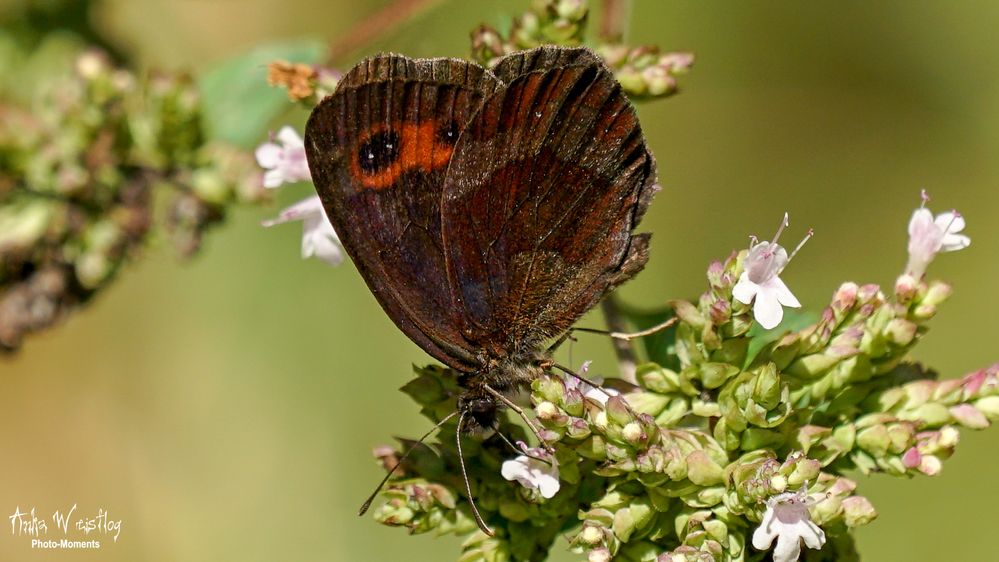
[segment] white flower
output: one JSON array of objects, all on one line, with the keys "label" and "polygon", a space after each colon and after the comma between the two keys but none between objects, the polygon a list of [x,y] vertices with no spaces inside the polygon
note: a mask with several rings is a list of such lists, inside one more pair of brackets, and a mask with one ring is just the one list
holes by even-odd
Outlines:
[{"label": "white flower", "polygon": [[767,507],[759,527],[755,531],[752,538],[752,545],[759,550],[768,550],[776,537],[777,543],[772,555],[774,562],[793,562],[798,560],[800,554],[802,541],[810,549],[821,549],[825,542],[825,533],[810,519],[806,486],[799,491],[780,494],[767,500]]},{"label": "white flower", "polygon": [[303,139],[290,127],[284,126],[275,137],[281,143],[268,142],[260,145],[255,152],[257,163],[266,170],[263,181],[265,188],[275,188],[285,183],[293,183],[306,180],[312,180],[306,157]]},{"label": "white flower", "polygon": [[966,226],[964,218],[956,211],[941,213],[934,218],[931,212],[925,206],[928,197],[923,190],[923,205],[913,213],[908,227],[909,239],[908,247],[909,261],[906,269],[906,273],[918,279],[924,275],[926,268],[938,252],[948,252],[962,249],[970,246],[970,237],[959,234]]},{"label": "white flower", "polygon": [[277,218],[263,222],[263,226],[268,227],[296,220],[303,220],[302,258],[316,257],[331,265],[339,265],[343,260],[343,250],[339,239],[326,215],[319,197],[313,196],[297,203],[281,211]]},{"label": "white flower", "polygon": [[[772,242],[754,242],[744,262],[744,270],[733,290],[733,297],[744,304],[750,304],[755,299],[753,310],[755,319],[763,328],[770,329],[779,325],[783,317],[783,306],[798,308],[801,304],[778,276],[791,260],[784,248],[776,243],[789,218],[785,213],[784,220]],[[790,256],[792,257],[811,236],[811,231]]]},{"label": "white flower", "polygon": [[501,468],[501,473],[504,478],[511,481],[516,481],[528,489],[538,490],[543,498],[550,499],[558,492],[560,487],[558,465],[550,453],[540,448],[528,448],[525,443],[518,441],[518,444],[525,453],[512,460],[504,461]]}]

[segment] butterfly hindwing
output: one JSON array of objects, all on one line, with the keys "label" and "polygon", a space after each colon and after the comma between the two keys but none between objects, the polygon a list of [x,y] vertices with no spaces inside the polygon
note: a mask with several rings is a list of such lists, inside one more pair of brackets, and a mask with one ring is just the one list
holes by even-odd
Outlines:
[{"label": "butterfly hindwing", "polygon": [[645,145],[635,112],[611,74],[599,63],[546,67],[518,76],[486,100],[457,143],[443,188],[442,223],[450,283],[464,328],[464,336],[493,355],[508,354],[518,348],[534,346],[565,331],[609,290],[638,272],[647,260],[647,236],[631,234],[655,191],[655,165]]}]

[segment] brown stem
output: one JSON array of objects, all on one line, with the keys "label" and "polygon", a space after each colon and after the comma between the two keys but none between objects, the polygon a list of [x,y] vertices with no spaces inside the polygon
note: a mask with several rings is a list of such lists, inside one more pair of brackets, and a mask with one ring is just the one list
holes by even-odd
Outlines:
[{"label": "brown stem", "polygon": [[[611,338],[617,358],[622,379],[633,384],[637,384],[636,373],[637,357],[630,341],[626,339]],[[626,332],[628,327],[620,311],[616,295],[612,293],[605,296],[601,302],[601,306],[608,329],[612,332]]]},{"label": "brown stem", "polygon": [[392,31],[417,14],[430,8],[442,0],[395,0],[372,14],[355,26],[345,35],[331,42],[328,53],[328,61],[332,64],[362,48],[375,39]]},{"label": "brown stem", "polygon": [[602,14],[599,33],[602,41],[610,43],[618,43],[623,41],[627,29],[630,10],[630,0],[604,0],[602,7]]}]

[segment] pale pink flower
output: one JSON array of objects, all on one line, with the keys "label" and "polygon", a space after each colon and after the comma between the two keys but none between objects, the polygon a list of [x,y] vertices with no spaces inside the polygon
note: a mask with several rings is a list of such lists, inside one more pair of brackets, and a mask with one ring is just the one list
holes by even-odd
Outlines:
[{"label": "pale pink flower", "polygon": [[552,498],[558,491],[560,487],[558,466],[553,456],[547,451],[541,448],[529,448],[524,442],[518,441],[518,444],[525,453],[512,460],[504,461],[501,467],[501,474],[507,480],[516,481],[528,489],[536,490],[546,499]]},{"label": "pale pink flower", "polygon": [[908,245],[909,261],[906,269],[906,273],[918,279],[924,275],[927,267],[939,252],[949,252],[967,248],[970,244],[970,239],[967,235],[957,234],[967,226],[961,214],[954,210],[940,214],[934,217],[929,209],[925,208],[925,203],[930,199],[923,190],[923,205],[913,213],[908,227],[909,239]]},{"label": "pale pink flower", "polygon": [[277,143],[269,142],[261,144],[255,151],[255,156],[258,164],[266,170],[263,181],[265,188],[275,188],[285,183],[292,183],[311,180],[311,176],[307,161],[303,139],[290,127],[286,126],[281,128],[276,136]]},{"label": "pale pink flower", "polygon": [[756,242],[752,244],[744,263],[744,270],[733,290],[733,297],[744,304],[753,303],[754,318],[764,329],[770,329],[779,325],[783,317],[783,306],[797,308],[801,305],[779,276],[792,257],[811,235],[811,231],[789,257],[787,251],[777,243],[781,233],[788,223],[788,217],[786,213],[784,219],[772,242]]},{"label": "pale pink flower", "polygon": [[772,554],[773,562],[794,562],[799,559],[802,541],[810,549],[821,549],[825,542],[825,533],[811,520],[808,506],[809,502],[805,486],[797,492],[790,492],[779,494],[767,500],[767,507],[759,527],[753,532],[752,543],[757,550],[768,550],[776,537],[777,543]]},{"label": "pale pink flower", "polygon": [[315,257],[331,265],[339,265],[343,260],[343,251],[341,243],[334,229],[326,215],[319,197],[313,196],[297,203],[281,211],[277,218],[263,222],[263,226],[268,227],[296,220],[301,220],[303,224],[302,249],[302,258]]}]

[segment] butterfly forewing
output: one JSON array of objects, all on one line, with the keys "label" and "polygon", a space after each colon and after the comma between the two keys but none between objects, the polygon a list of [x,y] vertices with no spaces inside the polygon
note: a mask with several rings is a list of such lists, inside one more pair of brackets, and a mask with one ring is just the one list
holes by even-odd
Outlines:
[{"label": "butterfly forewing", "polygon": [[449,366],[468,371],[479,367],[474,348],[462,335],[449,289],[441,230],[440,200],[446,171],[460,132],[500,82],[481,67],[455,59],[415,60],[396,55],[379,55],[360,64],[344,77],[335,93],[314,109],[306,128],[306,149],[313,180],[332,224],[372,292],[395,323],[423,349]]}]

